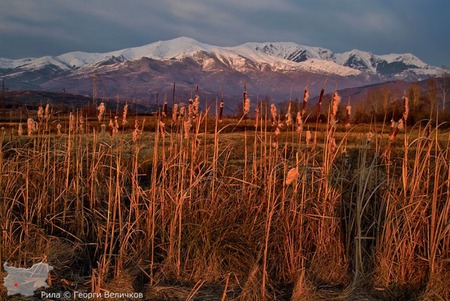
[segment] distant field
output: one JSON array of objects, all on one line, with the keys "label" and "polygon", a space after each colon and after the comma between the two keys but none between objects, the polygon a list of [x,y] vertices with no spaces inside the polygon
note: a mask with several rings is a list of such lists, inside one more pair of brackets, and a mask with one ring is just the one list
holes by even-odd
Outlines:
[{"label": "distant field", "polygon": [[[1,230],[0,261],[16,266],[28,266],[44,259],[53,266],[51,291],[142,292],[147,300],[361,300],[450,300],[450,159],[449,130],[434,120],[407,126],[407,111],[394,125],[380,123],[360,124],[337,122],[331,108],[326,121],[299,123],[299,119],[273,118],[269,110],[262,110],[257,119],[244,116],[220,118],[218,108],[207,114],[189,106],[184,114],[145,116],[127,115],[123,108],[116,114],[83,115],[82,111],[52,117],[51,109],[32,112],[33,120],[6,121],[0,124],[0,224]],[[6,298],[6,291],[0,286],[1,297]]]}]

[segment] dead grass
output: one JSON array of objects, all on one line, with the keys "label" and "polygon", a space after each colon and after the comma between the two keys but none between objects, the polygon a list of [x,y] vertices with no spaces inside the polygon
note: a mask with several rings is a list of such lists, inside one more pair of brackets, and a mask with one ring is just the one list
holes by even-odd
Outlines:
[{"label": "dead grass", "polygon": [[[312,130],[313,141],[306,141],[306,130],[296,131],[296,126],[284,127],[275,140],[275,130],[280,124],[272,125],[269,107],[260,106],[258,128],[252,119],[223,119],[222,123],[209,112],[199,112],[193,117],[139,120],[142,129],[137,140],[133,140],[131,130],[120,128],[113,136],[102,132],[100,122],[73,115],[78,122],[62,125],[62,135],[58,136],[49,119],[39,121],[36,135],[18,137],[14,132],[0,137],[0,225],[2,229],[0,259],[22,267],[45,258],[55,267],[55,284],[73,290],[71,283],[97,293],[106,290],[146,292],[147,300],[204,300],[210,299],[269,300],[363,300],[415,298],[446,300],[450,291],[445,285],[449,275],[450,177],[448,134],[441,131],[437,125],[407,129],[390,142],[388,130],[381,126],[344,127],[338,124],[302,124]],[[297,170],[296,179],[285,185],[289,170]],[[184,122],[192,123],[188,134],[184,131]],[[369,141],[366,131],[369,127],[374,133]],[[128,125],[135,123],[129,115]]]}]

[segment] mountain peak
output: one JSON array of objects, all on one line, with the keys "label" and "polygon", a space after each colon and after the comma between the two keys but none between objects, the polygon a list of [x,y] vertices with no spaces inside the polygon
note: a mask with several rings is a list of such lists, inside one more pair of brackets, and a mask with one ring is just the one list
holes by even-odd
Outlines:
[{"label": "mountain peak", "polygon": [[[0,71],[5,79],[12,78],[16,82],[30,83],[44,87],[60,87],[64,81],[58,82],[57,78],[65,78],[68,82],[73,80],[80,81],[88,79],[94,73],[103,75],[138,79],[138,84],[149,85],[155,77],[161,81],[199,82],[202,78],[211,81],[216,80],[211,84],[220,86],[225,80],[229,82],[234,77],[242,81],[244,77],[255,76],[255,84],[264,82],[263,78],[268,78],[261,89],[268,89],[268,85],[274,84],[274,90],[279,89],[277,79],[270,83],[269,78],[292,78],[293,82],[298,82],[299,78],[309,77],[321,80],[325,77],[333,77],[343,85],[345,81],[353,85],[360,82],[368,83],[396,79],[406,79],[410,80],[421,79],[439,74],[440,68],[429,66],[411,53],[399,54],[376,55],[370,52],[355,49],[347,52],[337,53],[325,48],[301,45],[294,42],[251,42],[232,47],[223,47],[206,44],[184,36],[173,39],[156,42],[142,46],[123,49],[105,53],[70,52],[54,57],[29,58],[16,60],[0,59]],[[121,93],[118,87],[113,85],[110,93]],[[92,84],[86,84],[91,90]],[[147,57],[151,60],[141,60]]]},{"label": "mountain peak", "polygon": [[426,68],[430,67],[429,65],[425,63],[419,58],[413,54],[409,53],[400,54],[395,53],[384,55],[382,55],[378,56],[383,59],[387,62],[390,63],[399,62],[403,62],[403,63],[411,66],[415,66],[419,68]]},{"label": "mountain peak", "polygon": [[122,56],[128,60],[134,60],[146,57],[154,59],[158,59],[165,60],[174,58],[178,58],[181,56],[191,54],[197,51],[210,49],[212,47],[210,45],[201,43],[191,38],[185,37],[181,37],[173,39],[164,41],[160,41],[146,45],[137,47],[129,48],[109,53],[116,56]]},{"label": "mountain peak", "polygon": [[166,40],[161,40],[158,42],[173,43],[180,43],[185,44],[189,43],[196,44],[201,44],[199,41],[189,37],[184,36],[180,36],[172,39]]},{"label": "mountain peak", "polygon": [[329,60],[334,56],[331,50],[319,47],[301,45],[297,43],[293,42],[263,42],[261,43],[247,43],[243,45],[254,49],[255,51],[295,62],[301,62],[305,61],[309,59],[316,59]]}]

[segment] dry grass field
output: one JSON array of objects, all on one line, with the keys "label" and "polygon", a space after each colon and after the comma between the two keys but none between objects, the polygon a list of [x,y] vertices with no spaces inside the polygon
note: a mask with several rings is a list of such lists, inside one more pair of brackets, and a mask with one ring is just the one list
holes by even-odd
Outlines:
[{"label": "dry grass field", "polygon": [[[160,116],[146,117],[120,115],[108,120],[99,109],[98,118],[84,116],[82,112],[75,112],[56,122],[51,113],[51,108],[39,110],[29,124],[4,123],[0,133],[0,224],[1,230],[0,261],[24,267],[43,260],[52,265],[50,290],[90,291],[142,292],[146,300],[450,300],[450,133],[441,127],[438,118],[407,126],[407,103],[402,118],[393,124],[354,125],[337,121],[333,100],[325,123],[303,122],[306,117],[303,112],[281,116],[268,106],[261,105],[251,116],[234,119],[222,117],[218,103],[200,112],[195,101],[182,112],[173,110],[171,117],[164,108]],[[0,285],[0,298],[6,300],[6,289]],[[244,114],[250,110],[244,105]]]}]

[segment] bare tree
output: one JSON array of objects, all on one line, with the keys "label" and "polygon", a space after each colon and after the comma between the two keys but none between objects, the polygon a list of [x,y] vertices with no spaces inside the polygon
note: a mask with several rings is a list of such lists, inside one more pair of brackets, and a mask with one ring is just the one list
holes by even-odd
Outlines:
[{"label": "bare tree", "polygon": [[428,92],[428,100],[431,105],[430,119],[431,118],[433,118],[435,110],[437,114],[438,107],[437,96],[437,86],[436,79],[434,78],[429,78],[427,82],[428,88],[427,86]]},{"label": "bare tree", "polygon": [[450,70],[446,65],[442,66],[441,76],[441,83],[442,101],[442,109],[445,110],[446,108],[446,97],[448,89],[448,83],[447,85],[448,78],[450,75]]}]

